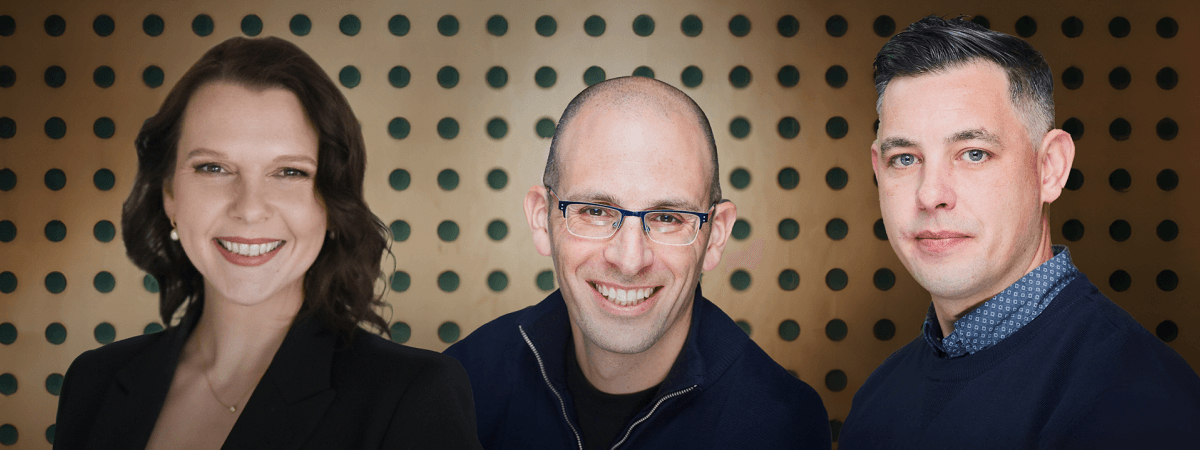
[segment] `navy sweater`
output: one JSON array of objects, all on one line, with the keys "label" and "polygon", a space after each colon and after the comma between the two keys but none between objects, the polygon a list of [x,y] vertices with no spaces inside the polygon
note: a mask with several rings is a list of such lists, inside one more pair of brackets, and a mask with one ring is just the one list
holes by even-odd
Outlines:
[{"label": "navy sweater", "polygon": [[[724,312],[701,296],[697,288],[688,340],[653,400],[625,426],[613,448],[630,449],[814,449],[830,447],[830,430],[826,412],[818,394],[808,385],[788,374],[751,340]],[[567,308],[558,290],[541,303],[501,317],[481,327],[444,352],[460,361],[467,370],[474,392],[480,442],[488,449],[582,449],[572,399],[566,383],[566,353],[571,335]]]},{"label": "navy sweater", "polygon": [[840,449],[884,448],[1200,448],[1200,379],[1183,359],[1097,290],[1082,274],[1069,284],[1036,319],[994,346],[960,358],[941,358],[920,336],[893,354],[874,372],[856,394],[840,438]]}]

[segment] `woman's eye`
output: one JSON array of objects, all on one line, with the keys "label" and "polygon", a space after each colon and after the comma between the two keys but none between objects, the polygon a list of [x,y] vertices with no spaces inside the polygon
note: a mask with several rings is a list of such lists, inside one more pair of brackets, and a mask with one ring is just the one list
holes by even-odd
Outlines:
[{"label": "woman's eye", "polygon": [[217,174],[222,172],[222,168],[218,165],[213,163],[205,163],[194,166],[194,170],[198,172],[205,173]]},{"label": "woman's eye", "polygon": [[308,177],[308,173],[304,171],[298,169],[290,168],[286,168],[282,170],[282,174],[286,177]]},{"label": "woman's eye", "polygon": [[975,149],[967,151],[964,155],[965,159],[971,162],[981,162],[987,158],[987,153],[982,150]]}]

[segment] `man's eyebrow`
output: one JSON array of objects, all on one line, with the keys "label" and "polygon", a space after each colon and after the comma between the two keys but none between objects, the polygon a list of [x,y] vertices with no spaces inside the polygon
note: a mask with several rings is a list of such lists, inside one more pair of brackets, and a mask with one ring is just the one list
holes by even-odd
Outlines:
[{"label": "man's eyebrow", "polygon": [[[697,207],[693,202],[681,199],[668,198],[655,201],[646,210],[672,210],[699,211],[706,208]],[[621,205],[617,199],[609,194],[596,192],[585,192],[577,194],[577,197],[570,200],[575,201],[584,201],[590,203],[594,203],[614,205],[623,209],[628,209],[628,205]]]},{"label": "man's eyebrow", "polygon": [[998,136],[984,129],[971,129],[957,132],[947,138],[946,143],[951,144],[959,142],[977,140],[983,141],[998,146],[1002,145]]},{"label": "man's eyebrow", "polygon": [[880,153],[886,153],[893,148],[913,148],[917,147],[917,144],[904,138],[892,137],[894,138],[888,138],[882,141],[880,145]]}]

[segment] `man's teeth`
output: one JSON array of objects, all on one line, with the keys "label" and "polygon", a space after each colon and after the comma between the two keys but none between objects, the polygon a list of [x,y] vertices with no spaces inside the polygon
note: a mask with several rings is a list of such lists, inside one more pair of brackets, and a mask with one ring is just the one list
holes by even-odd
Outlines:
[{"label": "man's teeth", "polygon": [[258,256],[272,251],[281,245],[284,242],[281,240],[268,243],[258,244],[254,244],[234,243],[225,241],[218,239],[217,241],[227,250],[233,253],[244,256]]},{"label": "man's teeth", "polygon": [[648,288],[627,290],[612,288],[604,285],[596,284],[597,290],[608,299],[620,306],[631,306],[639,304],[653,294],[655,288]]}]

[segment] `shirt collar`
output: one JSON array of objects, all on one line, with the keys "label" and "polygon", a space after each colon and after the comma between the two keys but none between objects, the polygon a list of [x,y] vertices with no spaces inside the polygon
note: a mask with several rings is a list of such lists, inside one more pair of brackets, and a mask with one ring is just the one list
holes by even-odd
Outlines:
[{"label": "shirt collar", "polygon": [[1036,318],[1063,288],[1079,275],[1079,271],[1073,264],[1067,247],[1058,245],[1052,247],[1054,256],[984,303],[955,322],[955,330],[944,338],[933,305],[929,307],[923,329],[925,341],[941,356],[953,358],[975,353],[998,343]]}]

